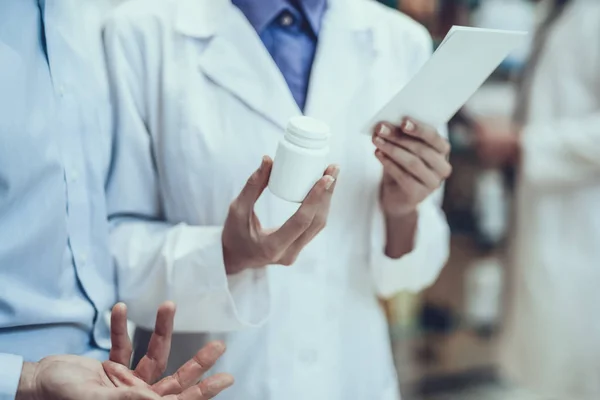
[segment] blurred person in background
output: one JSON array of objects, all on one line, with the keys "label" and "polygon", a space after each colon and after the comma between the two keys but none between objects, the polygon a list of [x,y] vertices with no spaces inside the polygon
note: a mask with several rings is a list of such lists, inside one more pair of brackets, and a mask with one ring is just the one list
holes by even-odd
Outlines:
[{"label": "blurred person in background", "polygon": [[477,140],[481,159],[495,167],[517,166],[518,175],[516,191],[514,230],[511,249],[511,282],[510,305],[502,354],[503,364],[510,377],[550,399],[567,400],[595,400],[600,398],[600,321],[597,316],[600,293],[598,286],[600,279],[600,2],[587,0],[557,1],[553,0],[540,3],[544,17],[537,31],[532,54],[524,75],[514,121],[485,121],[480,123]]},{"label": "blurred person in background", "polygon": [[[229,350],[219,367],[229,369],[236,377],[236,389],[222,399],[269,400],[318,399],[337,400],[358,399],[397,400],[399,395],[386,319],[377,297],[388,297],[404,289],[417,291],[434,282],[448,255],[448,227],[440,207],[441,186],[451,169],[446,158],[450,146],[437,129],[406,118],[400,127],[381,123],[370,137],[359,132],[363,126],[429,58],[433,47],[427,30],[400,13],[370,0],[178,0],[131,0],[118,9],[105,29],[105,43],[115,102],[117,151],[108,185],[114,254],[122,274],[141,276],[155,290],[140,294],[133,287],[128,305],[141,327],[139,338],[150,325],[150,309],[165,298],[175,299],[180,310],[174,326],[183,334],[176,336],[172,361],[175,365],[205,338],[193,332],[216,332],[261,325],[266,310],[270,310],[270,320],[259,328],[216,336],[225,338]],[[332,128],[331,165],[300,207],[264,193],[273,163],[267,156],[248,180],[264,154],[273,154],[290,117],[303,114],[326,121]],[[196,307],[196,300],[206,298],[229,300],[222,309],[220,326],[204,324],[203,314],[217,312]],[[201,273],[213,275],[207,285],[189,278]]]},{"label": "blurred person in background", "polygon": [[[0,7],[0,400],[48,400],[86,399],[99,400],[172,399],[181,393],[181,400],[206,400],[233,383],[231,377],[222,375],[195,386],[197,379],[224,351],[222,343],[209,345],[195,357],[203,366],[192,360],[176,375],[156,386],[149,386],[163,373],[169,351],[174,305],[160,306],[156,331],[147,355],[135,371],[129,370],[131,346],[128,342],[125,310],[121,305],[115,308],[111,335],[104,317],[120,296],[109,248],[104,186],[111,150],[108,92],[101,45],[101,24],[108,7],[105,1],[57,0],[2,0]],[[152,311],[153,327],[157,308]],[[142,291],[133,281],[128,283]]]},{"label": "blurred person in background", "polygon": [[438,5],[438,0],[401,0],[399,3],[399,9],[416,20],[421,22],[425,22],[429,21],[433,18],[437,11]]}]

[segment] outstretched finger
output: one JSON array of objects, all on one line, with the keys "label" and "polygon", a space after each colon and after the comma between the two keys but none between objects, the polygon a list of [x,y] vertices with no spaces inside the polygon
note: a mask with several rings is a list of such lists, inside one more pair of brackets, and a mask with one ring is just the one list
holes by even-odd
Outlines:
[{"label": "outstretched finger", "polygon": [[203,347],[195,356],[180,368],[172,375],[163,379],[152,387],[155,392],[163,396],[173,394],[179,394],[193,385],[197,383],[200,378],[206,373],[225,352],[225,346],[223,342],[212,342]]},{"label": "outstretched finger", "polygon": [[286,249],[292,245],[311,225],[320,208],[330,199],[331,191],[335,182],[335,178],[331,175],[325,174],[313,187],[297,211],[276,231],[270,234],[267,238],[270,246],[280,249]]},{"label": "outstretched finger", "polygon": [[189,388],[179,395],[172,395],[164,397],[167,400],[208,400],[213,398],[234,384],[234,380],[232,376],[228,374],[217,374],[204,380],[198,384]]},{"label": "outstretched finger", "polygon": [[129,368],[131,360],[132,350],[132,346],[127,327],[127,310],[126,305],[122,303],[118,303],[113,307],[111,315],[111,325],[110,329],[111,333],[111,348],[109,358],[113,362],[118,363]]},{"label": "outstretched finger", "polygon": [[[330,206],[333,193],[334,193],[340,171],[339,166],[331,165],[324,174],[334,177],[334,183],[327,192],[323,201],[320,205],[310,226],[289,248],[286,256],[291,258],[290,261],[295,259],[302,249],[309,243],[322,231],[326,224],[329,213]],[[284,265],[289,265],[289,262],[284,262]]]},{"label": "outstretched finger", "polygon": [[150,340],[147,353],[140,361],[134,372],[139,378],[149,384],[154,383],[164,372],[166,368],[170,352],[175,313],[176,309],[175,304],[171,302],[166,302],[159,307],[154,331]]}]

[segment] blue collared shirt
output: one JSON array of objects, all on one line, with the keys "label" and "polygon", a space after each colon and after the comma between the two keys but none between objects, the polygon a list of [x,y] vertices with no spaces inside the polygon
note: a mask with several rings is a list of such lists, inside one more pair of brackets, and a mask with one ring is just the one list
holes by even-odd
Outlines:
[{"label": "blue collared shirt", "polygon": [[233,2],[246,16],[259,35],[262,41],[283,75],[293,96],[302,111],[305,107],[311,71],[317,47],[317,40],[321,25],[322,18],[326,9],[326,0],[233,0]]},{"label": "blue collared shirt", "polygon": [[[91,23],[98,10],[88,9],[84,14],[80,0],[24,0],[0,1],[0,353],[12,353],[32,361],[53,354],[85,354],[105,358],[110,339],[103,314],[116,300],[115,274],[109,252],[104,187],[110,154],[110,128],[108,94],[102,76],[103,68],[99,25]],[[21,369],[20,358],[0,355],[0,400],[12,398]]]}]

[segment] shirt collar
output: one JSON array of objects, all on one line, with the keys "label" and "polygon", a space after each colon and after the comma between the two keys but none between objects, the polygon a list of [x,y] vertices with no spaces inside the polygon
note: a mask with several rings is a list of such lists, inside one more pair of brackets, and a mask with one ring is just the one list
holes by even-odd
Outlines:
[{"label": "shirt collar", "polygon": [[327,0],[298,0],[310,25],[315,35],[319,34],[321,28],[322,20],[324,14],[327,7]]},{"label": "shirt collar", "polygon": [[233,3],[241,10],[258,33],[261,33],[283,10],[290,6],[301,9],[313,31],[317,36],[320,30],[322,18],[326,8],[327,0],[233,0]]}]

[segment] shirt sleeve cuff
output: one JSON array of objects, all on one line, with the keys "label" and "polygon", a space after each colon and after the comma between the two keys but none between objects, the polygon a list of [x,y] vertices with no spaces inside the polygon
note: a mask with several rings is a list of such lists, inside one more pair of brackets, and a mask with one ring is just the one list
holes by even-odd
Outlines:
[{"label": "shirt sleeve cuff", "polygon": [[23,365],[23,358],[17,355],[5,354],[0,354],[0,400],[15,400]]}]

